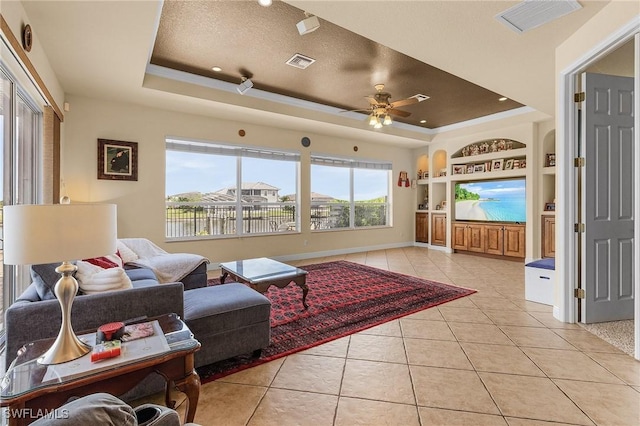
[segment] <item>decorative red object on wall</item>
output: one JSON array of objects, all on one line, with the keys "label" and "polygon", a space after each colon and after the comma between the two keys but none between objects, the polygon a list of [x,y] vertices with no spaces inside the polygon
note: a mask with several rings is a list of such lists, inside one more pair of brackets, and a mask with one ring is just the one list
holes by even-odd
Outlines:
[{"label": "decorative red object on wall", "polygon": [[401,186],[410,187],[410,182],[408,178],[408,173],[405,171],[401,171],[399,175],[398,186],[403,187]]}]

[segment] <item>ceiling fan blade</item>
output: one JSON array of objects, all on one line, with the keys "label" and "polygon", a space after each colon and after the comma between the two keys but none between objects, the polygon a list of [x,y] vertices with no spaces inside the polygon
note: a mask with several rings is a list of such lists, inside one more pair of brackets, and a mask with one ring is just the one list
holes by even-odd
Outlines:
[{"label": "ceiling fan blade", "polygon": [[407,117],[411,115],[411,113],[409,112],[404,111],[391,108],[392,109],[388,109],[387,112],[388,114],[397,116],[402,117]]},{"label": "ceiling fan blade", "polygon": [[411,97],[405,99],[393,102],[389,105],[393,108],[402,106],[411,105],[420,102],[419,98]]},{"label": "ceiling fan blade", "polygon": [[379,104],[377,99],[374,98],[376,97],[370,96],[366,96],[365,99],[372,105],[377,105]]},{"label": "ceiling fan blade", "polygon": [[371,113],[371,109],[356,109],[352,110],[347,110],[339,111],[340,113],[353,112],[362,112]]}]

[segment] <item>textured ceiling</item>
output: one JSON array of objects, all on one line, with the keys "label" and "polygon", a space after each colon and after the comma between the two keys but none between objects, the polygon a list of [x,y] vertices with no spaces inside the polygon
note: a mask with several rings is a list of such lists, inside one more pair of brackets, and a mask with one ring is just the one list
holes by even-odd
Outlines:
[{"label": "textured ceiling", "polygon": [[[277,0],[271,7],[262,7],[255,1],[168,1],[164,2],[151,58],[152,64],[233,83],[240,83],[242,76],[251,77],[254,88],[348,110],[365,109],[369,104],[365,97],[375,93],[374,84],[385,84],[385,91],[391,94],[391,103],[420,93],[431,97],[420,103],[399,108],[412,114],[407,118],[394,117],[394,120],[422,127],[436,128],[524,106],[513,100],[497,101],[503,96],[393,50],[324,20],[320,19],[320,29],[300,36],[295,24],[305,18],[303,10]],[[297,53],[317,60],[305,70],[289,66],[285,62]],[[222,68],[221,72],[211,71],[214,66]]]}]

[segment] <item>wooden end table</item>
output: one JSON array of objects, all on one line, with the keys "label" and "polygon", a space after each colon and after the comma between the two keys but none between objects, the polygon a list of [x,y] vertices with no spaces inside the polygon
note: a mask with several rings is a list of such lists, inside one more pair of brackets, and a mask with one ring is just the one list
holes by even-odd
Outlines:
[{"label": "wooden end table", "polygon": [[253,289],[261,293],[265,293],[269,287],[273,285],[279,288],[286,288],[292,281],[303,290],[302,298],[302,302],[305,309],[309,308],[305,300],[309,290],[306,281],[307,271],[292,266],[267,258],[257,258],[253,259],[243,260],[221,263],[222,274],[220,278],[221,283],[224,284],[225,280],[229,276],[238,281],[249,285]]},{"label": "wooden end table", "polygon": [[[0,406],[9,408],[9,425],[27,425],[48,412],[63,405],[72,396],[83,396],[98,392],[104,392],[119,396],[132,388],[149,374],[155,372],[166,379],[165,400],[167,407],[175,408],[175,402],[170,399],[171,384],[187,395],[187,409],[184,422],[193,422],[197,407],[200,389],[200,379],[194,367],[194,353],[200,348],[200,344],[176,313],[143,320],[144,322],[157,320],[166,340],[167,345],[152,355],[131,360],[122,357],[122,362],[108,363],[88,372],[52,377],[50,366],[38,364],[37,360],[51,345],[54,339],[47,339],[34,342],[23,347],[0,383]],[[67,363],[59,364],[62,370]]]}]

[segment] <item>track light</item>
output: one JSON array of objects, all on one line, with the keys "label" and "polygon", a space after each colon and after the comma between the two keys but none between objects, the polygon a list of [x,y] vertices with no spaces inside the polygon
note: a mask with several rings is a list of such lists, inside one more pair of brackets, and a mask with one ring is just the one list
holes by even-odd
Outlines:
[{"label": "track light", "polygon": [[305,12],[306,18],[296,24],[296,26],[300,35],[307,34],[316,30],[320,27],[320,22],[316,16],[308,16]]},{"label": "track light", "polygon": [[238,85],[237,90],[241,95],[244,95],[247,91],[253,87],[253,82],[249,79],[246,77],[242,77],[242,82]]}]

